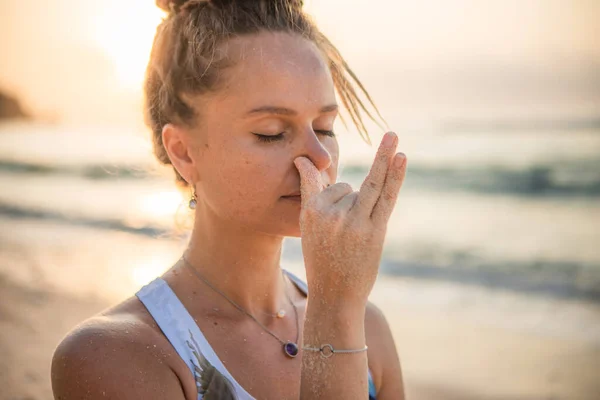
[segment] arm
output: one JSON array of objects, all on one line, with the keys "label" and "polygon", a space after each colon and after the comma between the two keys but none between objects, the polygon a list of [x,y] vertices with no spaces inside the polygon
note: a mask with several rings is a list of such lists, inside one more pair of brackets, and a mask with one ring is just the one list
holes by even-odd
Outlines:
[{"label": "arm", "polygon": [[[331,344],[335,350],[357,350],[365,347],[365,316],[368,297],[377,276],[388,220],[393,209],[406,172],[406,159],[402,153],[396,154],[397,136],[389,132],[383,139],[372,167],[359,192],[354,192],[348,184],[337,183],[324,189],[320,178],[321,173],[306,157],[299,157],[294,160],[300,174],[301,184],[302,208],[300,215],[302,246],[309,290],[302,346],[319,347],[324,344]],[[320,352],[303,350],[300,399],[351,399],[365,400],[368,396],[367,352],[335,354],[325,359]]]},{"label": "arm", "polygon": [[[310,322],[310,314],[321,315],[318,311],[311,310],[309,301],[305,325],[304,340],[313,340],[306,343],[319,343],[319,336],[324,335],[337,338],[341,348],[360,348],[365,339],[363,332],[366,332],[366,341],[369,346],[368,354],[375,367],[371,370],[377,389],[377,400],[405,400],[402,374],[399,357],[389,325],[384,315],[378,307],[369,302],[365,308],[355,307],[346,313],[339,313],[336,318],[330,318],[327,323],[321,325],[316,329],[310,329],[314,326]],[[302,379],[303,388],[301,399],[304,394],[308,398],[358,398],[367,399],[367,353],[360,353],[349,355],[339,355],[337,359],[322,359],[318,353],[303,352],[303,371],[314,369],[325,371],[330,370],[333,374],[325,379],[321,377],[315,381],[310,380],[313,375],[307,374]],[[364,396],[349,384],[343,385],[342,390],[334,385],[322,385],[327,379],[333,382],[344,382],[350,378],[364,376],[364,382],[360,382],[364,392]],[[347,360],[348,356],[362,358],[359,360]],[[348,344],[344,347],[340,345],[344,343]]]},{"label": "arm", "polygon": [[[343,354],[335,354],[329,358],[325,358],[318,352],[304,350],[302,358],[301,390],[300,399],[359,399],[364,400],[368,398],[368,375],[367,352]],[[318,347],[326,343],[330,344],[336,349],[359,349],[365,347],[365,331],[364,327],[365,313],[365,306],[350,307],[343,305],[332,307],[324,306],[317,301],[312,301],[309,294],[303,336],[303,346]]]},{"label": "arm", "polygon": [[56,400],[134,399],[165,399],[182,400],[186,399],[181,385],[177,376],[163,359],[165,355],[160,345],[155,346],[151,341],[145,342],[143,338],[145,333],[133,326],[122,327],[114,323],[108,323],[104,319],[86,323],[72,332],[58,345],[52,360],[51,372],[52,388]]},{"label": "arm", "polygon": [[370,302],[367,307],[367,313],[365,321],[369,348],[369,357],[373,359],[376,363],[372,370],[373,376],[377,389],[377,400],[404,400],[404,387],[401,366],[397,349],[388,323],[384,315],[379,308]]}]

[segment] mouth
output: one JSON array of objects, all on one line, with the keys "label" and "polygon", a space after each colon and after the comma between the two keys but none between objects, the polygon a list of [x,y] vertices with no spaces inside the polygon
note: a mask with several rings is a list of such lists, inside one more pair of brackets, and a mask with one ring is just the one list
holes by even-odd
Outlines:
[{"label": "mouth", "polygon": [[298,195],[294,195],[282,196],[283,199],[299,202],[301,202],[301,196],[299,193]]},{"label": "mouth", "polygon": [[[300,200],[301,196],[301,191],[297,191],[290,194],[283,196],[280,197],[288,199]],[[324,186],[320,189],[323,190],[329,186],[331,185],[326,184],[328,185],[322,185]]]}]

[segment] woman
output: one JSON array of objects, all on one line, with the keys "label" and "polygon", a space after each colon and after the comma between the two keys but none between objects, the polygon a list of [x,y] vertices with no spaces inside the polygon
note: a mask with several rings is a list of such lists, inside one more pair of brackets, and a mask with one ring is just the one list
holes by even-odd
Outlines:
[{"label": "woman", "polygon": [[[64,339],[55,352],[52,367],[52,382],[55,399],[367,399],[390,400],[403,398],[401,370],[394,342],[384,316],[367,299],[376,278],[387,224],[406,172],[406,157],[396,152],[397,138],[392,132],[385,135],[369,174],[358,192],[345,183],[337,183],[338,144],[331,128],[338,113],[335,89],[362,134],[366,133],[359,112],[362,107],[351,82],[364,90],[338,53],[301,10],[301,0],[205,1],[163,1],[170,13],[157,30],[146,78],[146,111],[159,161],[173,166],[179,183],[191,187],[190,207],[195,210],[195,221],[189,244],[181,259],[160,277],[126,301],[82,323]],[[308,284],[279,268],[283,237],[301,236]]]}]

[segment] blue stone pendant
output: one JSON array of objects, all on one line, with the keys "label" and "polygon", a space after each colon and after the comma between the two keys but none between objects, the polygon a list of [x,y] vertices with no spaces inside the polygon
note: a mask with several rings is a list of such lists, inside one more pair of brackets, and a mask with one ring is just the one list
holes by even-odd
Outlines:
[{"label": "blue stone pendant", "polygon": [[286,354],[288,356],[292,358],[296,357],[298,353],[298,347],[296,343],[291,342],[287,342],[283,347],[284,347],[284,351]]}]

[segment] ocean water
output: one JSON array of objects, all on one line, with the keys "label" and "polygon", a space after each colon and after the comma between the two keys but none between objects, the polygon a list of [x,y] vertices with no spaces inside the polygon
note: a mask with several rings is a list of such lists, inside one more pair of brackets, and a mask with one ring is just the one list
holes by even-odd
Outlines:
[{"label": "ocean water", "polygon": [[[396,209],[389,223],[380,274],[427,280],[457,282],[473,286],[521,292],[534,295],[583,299],[600,303],[600,127],[576,127],[554,131],[480,126],[465,132],[449,131],[427,132],[411,142],[407,177]],[[147,138],[122,131],[13,123],[0,125],[0,221],[3,240],[11,242],[9,250],[20,243],[26,248],[35,248],[40,237],[57,239],[56,245],[68,249],[69,241],[88,237],[86,248],[96,257],[110,257],[110,262],[126,263],[142,250],[164,246],[172,251],[185,240],[172,235],[175,221],[186,216],[185,204],[173,185],[171,171],[155,165]],[[371,159],[364,158],[343,163],[339,180],[347,181],[357,188],[367,174]],[[299,239],[288,239],[284,249],[284,262],[299,264],[302,259]],[[160,259],[144,270],[132,270],[137,283],[143,283],[160,270]],[[61,272],[71,278],[82,270],[65,270]]]}]

